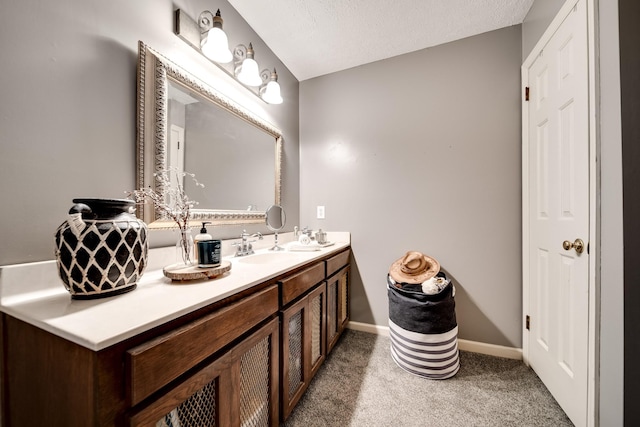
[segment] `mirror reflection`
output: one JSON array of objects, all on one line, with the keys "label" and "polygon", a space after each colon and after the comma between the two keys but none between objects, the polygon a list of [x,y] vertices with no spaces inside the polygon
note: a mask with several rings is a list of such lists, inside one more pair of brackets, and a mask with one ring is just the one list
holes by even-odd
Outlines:
[{"label": "mirror reflection", "polygon": [[[136,175],[138,188],[152,188],[163,195],[167,194],[164,184],[154,176],[156,172],[173,168],[195,174],[198,181],[204,184],[205,188],[196,188],[189,178],[181,182],[189,198],[198,202],[196,208],[190,211],[191,222],[209,221],[217,225],[263,223],[267,207],[280,202],[281,186],[282,134],[278,129],[219,93],[144,44],[140,41],[138,68],[138,102]],[[172,221],[146,204],[137,211],[151,228],[171,228]]]},{"label": "mirror reflection", "polygon": [[194,180],[187,180],[183,182],[187,194],[197,196],[198,208],[203,209],[263,210],[274,202],[275,172],[275,159],[274,138],[257,127],[253,126],[226,110],[208,101],[200,95],[192,92],[170,79],[169,84],[169,116],[168,165],[180,171],[195,173],[198,181],[206,185],[204,189],[196,188]]}]

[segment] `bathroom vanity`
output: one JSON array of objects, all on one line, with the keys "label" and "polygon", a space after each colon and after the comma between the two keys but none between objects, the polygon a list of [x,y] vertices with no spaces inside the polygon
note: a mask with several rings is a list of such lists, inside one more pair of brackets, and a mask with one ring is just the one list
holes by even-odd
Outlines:
[{"label": "bathroom vanity", "polygon": [[149,268],[134,291],[120,296],[88,301],[71,300],[55,274],[55,263],[49,262],[0,268],[2,347],[2,424],[8,426],[196,426],[209,425],[232,426],[276,426],[289,415],[328,353],[332,349],[348,321],[350,239],[348,233],[333,233],[335,245],[312,252],[270,252],[264,249],[246,257],[228,258],[232,263],[231,271],[216,279],[181,283],[172,282],[162,276],[161,269]]}]

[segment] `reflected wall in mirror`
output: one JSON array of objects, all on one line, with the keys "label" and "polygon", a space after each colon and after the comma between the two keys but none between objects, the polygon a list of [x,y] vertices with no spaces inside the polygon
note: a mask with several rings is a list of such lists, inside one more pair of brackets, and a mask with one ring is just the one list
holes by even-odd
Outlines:
[{"label": "reflected wall in mirror", "polygon": [[[191,220],[195,222],[205,220],[217,225],[260,223],[265,222],[265,209],[271,205],[280,203],[281,185],[282,136],[279,130],[203,83],[140,41],[138,64],[138,115],[136,171],[138,188],[151,187],[166,197],[167,191],[153,173],[170,168],[195,174],[198,181],[204,184],[204,188],[197,187],[188,179],[181,182],[189,198],[199,203],[191,212]],[[139,214],[151,228],[169,228],[174,223],[148,204],[139,209]]]}]

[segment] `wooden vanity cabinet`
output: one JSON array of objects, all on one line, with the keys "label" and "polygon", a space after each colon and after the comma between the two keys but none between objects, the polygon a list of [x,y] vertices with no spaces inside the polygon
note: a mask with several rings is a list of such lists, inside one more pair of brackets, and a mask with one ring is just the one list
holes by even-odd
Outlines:
[{"label": "wooden vanity cabinet", "polygon": [[2,426],[14,427],[51,426],[55,427],[124,426],[162,426],[178,413],[180,427],[212,425],[207,422],[215,419],[218,426],[277,426],[279,415],[279,292],[276,284],[265,283],[102,350],[93,351],[2,313]]},{"label": "wooden vanity cabinet", "polygon": [[92,350],[4,313],[0,315],[1,380],[0,391],[2,410],[0,425],[10,427],[50,426],[54,427],[151,426],[276,426],[289,415],[340,335],[348,320],[348,268],[350,248],[337,254],[323,258],[257,285],[98,351]]}]

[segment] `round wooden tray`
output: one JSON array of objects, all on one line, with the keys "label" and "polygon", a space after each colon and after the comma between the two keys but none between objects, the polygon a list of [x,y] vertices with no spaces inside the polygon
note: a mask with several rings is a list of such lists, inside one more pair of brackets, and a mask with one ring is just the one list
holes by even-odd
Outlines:
[{"label": "round wooden tray", "polygon": [[163,270],[164,275],[174,281],[186,281],[202,279],[211,279],[223,274],[231,269],[231,262],[223,260],[219,266],[215,267],[198,267],[197,265],[185,266],[182,264],[173,264],[166,267]]}]

